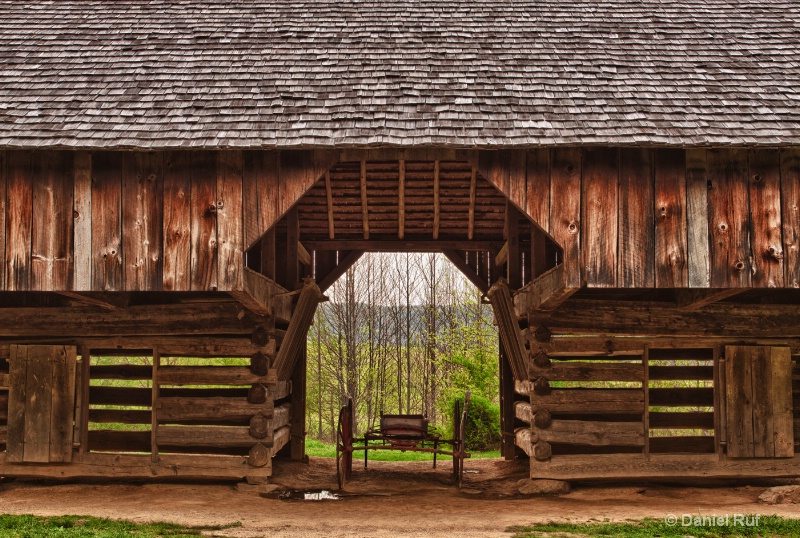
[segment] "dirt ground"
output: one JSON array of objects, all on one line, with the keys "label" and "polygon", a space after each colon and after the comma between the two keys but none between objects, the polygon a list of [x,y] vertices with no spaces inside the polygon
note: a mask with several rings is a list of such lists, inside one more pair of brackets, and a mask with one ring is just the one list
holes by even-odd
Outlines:
[{"label": "dirt ground", "polygon": [[[757,498],[769,484],[704,487],[659,485],[575,486],[571,493],[558,497],[532,497],[519,495],[516,482],[527,475],[527,463],[496,460],[468,460],[464,488],[460,491],[452,485],[449,462],[443,462],[435,472],[429,462],[370,462],[368,471],[355,461],[353,477],[345,489],[346,496],[340,500],[308,501],[280,499],[276,491],[268,497],[236,491],[234,484],[92,484],[13,481],[0,483],[0,509],[3,513],[49,515],[79,514],[137,521],[165,521],[190,525],[226,524],[239,521],[242,525],[212,534],[235,537],[366,537],[413,536],[509,537],[508,526],[551,521],[621,520],[678,515],[772,514],[800,518],[800,505],[764,505]],[[335,489],[334,461],[312,457],[310,464],[286,463],[276,465],[273,482],[288,490]]]}]

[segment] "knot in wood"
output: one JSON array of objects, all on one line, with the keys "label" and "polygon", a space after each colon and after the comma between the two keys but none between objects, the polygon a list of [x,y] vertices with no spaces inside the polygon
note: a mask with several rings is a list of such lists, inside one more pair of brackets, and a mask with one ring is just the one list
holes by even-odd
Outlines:
[{"label": "knot in wood", "polygon": [[754,183],[759,183],[762,181],[762,177],[758,174],[754,174],[752,178]]},{"label": "knot in wood", "polygon": [[568,224],[568,233],[573,234],[577,233],[578,229],[577,223],[573,221]]},{"label": "knot in wood", "polygon": [[734,268],[738,271],[742,271],[745,269],[746,265],[743,261],[739,260],[737,260],[734,264]]}]

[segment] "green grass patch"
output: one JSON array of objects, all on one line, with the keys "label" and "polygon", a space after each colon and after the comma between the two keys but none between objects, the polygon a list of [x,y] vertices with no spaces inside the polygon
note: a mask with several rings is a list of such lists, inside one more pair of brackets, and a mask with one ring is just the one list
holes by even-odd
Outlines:
[{"label": "green grass patch", "polygon": [[573,524],[569,523],[550,523],[508,528],[507,532],[513,533],[513,538],[574,538],[593,537],[616,538],[723,538],[750,537],[757,538],[790,537],[800,536],[800,520],[782,518],[777,516],[740,515],[741,520],[735,520],[736,515],[730,514],[727,520],[709,516],[700,520],[695,519],[703,516],[693,514],[688,522],[682,515],[678,515],[677,519],[669,522],[665,519],[647,519],[618,523],[604,522]]},{"label": "green grass patch", "polygon": [[[370,450],[368,455],[369,461],[432,461],[433,455],[429,453],[407,451],[403,452],[396,450]],[[306,440],[306,454],[312,457],[335,458],[336,452],[335,445],[324,443],[310,438]],[[498,449],[493,451],[475,452],[470,452],[472,458],[500,458],[500,453]],[[363,460],[363,451],[359,450],[354,453],[354,460]],[[451,456],[437,455],[437,461],[444,460],[450,460]],[[451,449],[449,445],[444,449]]]},{"label": "green grass patch", "polygon": [[241,526],[239,522],[218,526],[185,526],[166,523],[154,523],[138,524],[127,521],[120,521],[84,516],[71,516],[43,517],[28,515],[10,515],[0,514],[0,536],[12,538],[49,538],[53,537],[76,538],[90,537],[107,538],[123,538],[127,537],[150,538],[180,538],[200,536],[214,536],[212,531]]}]

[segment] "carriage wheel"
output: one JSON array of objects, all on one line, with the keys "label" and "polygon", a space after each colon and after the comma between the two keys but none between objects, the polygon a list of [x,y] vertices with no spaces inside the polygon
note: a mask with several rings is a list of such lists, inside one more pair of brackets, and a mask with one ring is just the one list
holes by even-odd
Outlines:
[{"label": "carriage wheel", "polygon": [[347,405],[343,406],[340,411],[337,429],[336,457],[337,471],[337,480],[339,488],[342,489],[351,476],[352,468],[353,438],[353,427],[352,420],[353,416],[352,407],[352,399],[348,399]]},{"label": "carriage wheel", "polygon": [[461,439],[460,431],[461,421],[460,402],[456,399],[453,416],[454,417],[453,430],[453,437],[454,441],[453,448],[453,477],[455,482],[459,483],[461,468],[461,457],[460,455],[462,451],[460,437]]}]

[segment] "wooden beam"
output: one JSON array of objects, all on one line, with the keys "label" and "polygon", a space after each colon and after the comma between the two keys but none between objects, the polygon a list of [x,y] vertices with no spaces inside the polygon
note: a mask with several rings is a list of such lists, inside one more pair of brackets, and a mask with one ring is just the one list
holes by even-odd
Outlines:
[{"label": "wooden beam", "polygon": [[303,246],[302,242],[298,241],[297,246],[298,259],[301,264],[307,267],[311,267],[312,263],[312,257],[308,250]]},{"label": "wooden beam", "polygon": [[487,281],[481,278],[475,271],[466,261],[462,252],[451,250],[444,250],[443,253],[463,275],[485,295],[488,291],[489,287]]},{"label": "wooden beam", "polygon": [[477,183],[477,170],[473,165],[471,173],[469,203],[469,210],[468,233],[467,235],[469,240],[472,240],[474,235],[475,208]]},{"label": "wooden beam", "polygon": [[307,334],[310,327],[319,302],[323,301],[325,298],[317,284],[311,279],[307,279],[300,294],[289,324],[286,334],[274,361],[274,367],[277,372],[278,380],[283,381],[288,380],[294,372],[294,366],[305,348]]},{"label": "wooden beam", "polygon": [[331,286],[353,265],[357,262],[364,253],[364,250],[351,250],[342,258],[340,260],[337,266],[329,273],[318,279],[318,286],[323,293]]},{"label": "wooden beam", "polygon": [[440,160],[434,160],[434,176],[433,183],[434,197],[433,201],[434,207],[433,232],[433,240],[438,239],[440,224]]},{"label": "wooden beam", "polygon": [[93,307],[54,308],[0,308],[0,338],[23,340],[27,338],[51,338],[59,342],[72,338],[82,338],[128,336],[249,335],[258,326],[265,322],[265,318],[250,313],[235,301],[167,305],[139,305],[116,311],[100,310]]},{"label": "wooden beam", "polygon": [[746,288],[728,288],[726,289],[680,289],[676,290],[676,301],[679,308],[685,311],[692,311],[701,309],[710,304],[715,303],[742,293],[749,290]]},{"label": "wooden beam", "polygon": [[519,227],[519,214],[515,207],[507,199],[506,206],[506,221],[508,253],[507,274],[508,284],[511,289],[517,290],[522,287],[522,258],[520,250]]},{"label": "wooden beam", "polygon": [[[782,338],[788,340],[800,336],[800,326],[796,322],[800,313],[800,306],[796,305],[723,304],[713,303],[698,311],[685,311],[659,302],[605,301],[577,300],[573,298],[565,303],[557,311],[541,314],[535,313],[529,314],[529,323],[533,326],[545,325],[552,333],[567,334],[610,334],[640,336],[724,337],[742,339]],[[602,343],[597,349],[603,350]]]},{"label": "wooden beam", "polygon": [[301,278],[300,274],[299,259],[300,235],[298,210],[295,206],[287,212],[286,219],[286,250],[285,254],[286,269],[282,281],[278,280],[284,287],[291,291],[295,289]]},{"label": "wooden beam", "polygon": [[626,480],[634,476],[638,479],[658,478],[667,479],[687,478],[696,479],[710,478],[781,477],[795,477],[799,475],[798,468],[800,458],[776,459],[750,459],[740,460],[730,459],[714,454],[651,454],[647,457],[643,454],[593,454],[554,456],[548,463],[542,463],[531,459],[531,477],[535,479],[579,480]]},{"label": "wooden beam", "polygon": [[559,265],[540,276],[518,291],[514,298],[515,308],[518,316],[523,317],[529,312],[536,310],[544,312],[555,310],[581,288],[566,288],[566,274],[564,264]]},{"label": "wooden beam", "polygon": [[508,260],[509,248],[509,244],[507,240],[494,258],[494,265],[499,267],[505,264]]},{"label": "wooden beam", "polygon": [[246,456],[192,455],[161,454],[158,464],[151,463],[150,454],[108,454],[92,453],[86,454],[82,462],[69,465],[16,465],[6,463],[6,454],[0,453],[0,475],[11,477],[66,478],[89,477],[136,478],[151,479],[161,477],[186,477],[223,480],[242,479],[246,476],[260,476],[269,477],[272,473],[271,462],[264,467],[256,468],[248,466]]},{"label": "wooden beam", "polygon": [[333,210],[334,209],[331,182],[330,171],[326,171],[325,176],[325,181],[327,205],[327,211],[329,234],[329,239],[334,239],[335,237],[334,215]]},{"label": "wooden beam", "polygon": [[100,295],[96,293],[88,292],[77,292],[62,290],[55,292],[80,303],[97,307],[108,310],[118,310],[127,306],[128,300],[127,294],[116,294],[112,295],[106,294]]},{"label": "wooden beam", "polygon": [[462,240],[437,240],[439,241],[406,239],[404,240],[345,240],[321,241],[307,240],[303,242],[306,248],[312,251],[351,251],[356,250],[364,252],[437,252],[445,250],[478,251],[495,251],[502,246],[500,241]]},{"label": "wooden beam", "polygon": [[528,379],[527,353],[514,309],[509,288],[504,279],[500,279],[488,290],[487,295],[492,305],[500,335],[500,340],[513,373],[515,379],[521,380]]},{"label": "wooden beam", "polygon": [[405,160],[399,160],[399,173],[398,196],[398,238],[403,240],[405,231]]},{"label": "wooden beam", "polygon": [[368,241],[370,232],[369,223],[367,189],[367,182],[366,161],[362,159],[361,164],[360,176],[361,198],[362,211],[363,233],[363,238]]},{"label": "wooden beam", "polygon": [[290,315],[291,301],[285,294],[290,291],[264,276],[246,267],[243,271],[243,285],[244,289],[240,292],[230,292],[232,296],[246,308],[255,314],[267,316],[276,316],[282,319],[289,319]]}]

